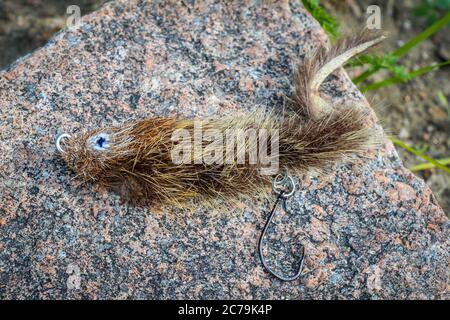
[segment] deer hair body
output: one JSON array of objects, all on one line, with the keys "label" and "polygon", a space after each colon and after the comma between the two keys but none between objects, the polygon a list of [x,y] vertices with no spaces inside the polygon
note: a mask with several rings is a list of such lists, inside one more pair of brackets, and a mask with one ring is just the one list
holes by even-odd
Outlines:
[{"label": "deer hair body", "polygon": [[[264,142],[270,151],[269,160],[276,147],[278,167],[288,169],[292,172],[301,174],[312,170],[322,172],[338,161],[347,160],[369,148],[377,145],[378,141],[373,124],[368,123],[368,111],[356,106],[347,106],[336,111],[319,96],[319,87],[326,77],[352,57],[366,50],[383,40],[383,36],[363,32],[359,35],[341,40],[331,50],[321,46],[309,60],[297,66],[294,78],[294,94],[291,112],[282,117],[273,113],[257,112],[238,117],[210,118],[201,120],[202,132],[216,132],[225,137],[227,132],[265,131],[268,135],[265,141],[259,135],[254,139],[240,139],[240,146],[233,144],[231,158],[227,158],[229,149],[218,149],[219,139],[212,142],[201,140],[198,153],[193,147],[174,139],[174,133],[182,133],[195,140],[199,133],[196,127],[196,119],[183,119],[156,117],[95,130],[73,137],[65,137],[64,143],[58,138],[57,147],[66,163],[84,181],[93,181],[118,192],[126,199],[136,203],[148,203],[154,201],[178,205],[190,199],[206,200],[233,197],[248,193],[269,180],[270,176],[260,172],[268,165],[258,157],[254,162],[238,160],[251,158],[251,152]],[[191,161],[173,162],[174,149],[186,150]],[[206,153],[230,161],[214,162],[203,161]]]}]

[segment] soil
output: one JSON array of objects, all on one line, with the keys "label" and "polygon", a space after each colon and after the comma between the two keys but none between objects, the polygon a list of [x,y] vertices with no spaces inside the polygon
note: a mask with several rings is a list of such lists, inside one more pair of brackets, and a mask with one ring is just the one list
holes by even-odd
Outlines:
[{"label": "soil", "polygon": [[79,5],[82,16],[97,9],[106,1],[92,0],[0,0],[0,69],[13,62],[18,58],[46,44],[49,38],[56,32],[65,27],[66,21],[69,15],[65,12],[70,5]]},{"label": "soil", "polygon": [[[410,145],[422,150],[431,157],[438,159],[450,157],[450,80],[450,68],[446,67],[414,79],[408,83],[389,86],[366,94],[384,123],[385,130]],[[69,5],[78,5],[83,16],[99,7],[105,0],[0,0],[0,69],[13,62],[18,58],[45,44],[52,34],[64,27],[67,17],[66,10]],[[365,26],[366,18],[364,14],[369,5],[379,5],[382,13],[382,29],[388,32],[389,39],[381,50],[393,50],[426,28],[427,24],[426,20],[413,15],[412,11],[422,0],[388,1],[345,0],[347,1],[323,1],[327,10],[339,20],[341,33],[350,33]],[[448,26],[435,34],[432,38],[425,41],[401,59],[401,63],[411,69],[450,59],[450,31]],[[450,174],[438,169],[415,172],[430,185],[445,213],[450,214]],[[405,166],[409,167],[422,162],[419,158],[397,147]],[[370,79],[377,82],[389,75],[380,71]],[[361,70],[348,70],[351,76],[357,75]]]}]

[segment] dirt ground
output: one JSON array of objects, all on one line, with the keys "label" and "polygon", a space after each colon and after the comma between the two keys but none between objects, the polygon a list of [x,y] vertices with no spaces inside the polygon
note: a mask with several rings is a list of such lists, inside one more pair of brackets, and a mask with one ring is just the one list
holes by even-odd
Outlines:
[{"label": "dirt ground", "polygon": [[[437,159],[450,157],[450,68],[446,67],[415,79],[407,83],[390,86],[366,94],[384,123],[386,130],[406,143],[424,151],[433,158]],[[0,69],[31,51],[45,44],[52,34],[65,26],[67,6],[74,4],[80,6],[82,16],[100,7],[105,0],[0,0]],[[379,5],[382,13],[382,29],[388,32],[389,39],[380,51],[394,49],[426,28],[426,20],[413,15],[413,10],[422,0],[408,0],[402,1],[330,0],[323,2],[328,12],[338,19],[342,33],[350,33],[363,27],[366,21],[365,12],[368,5]],[[450,60],[450,27],[447,26],[401,59],[401,63],[412,69],[441,61]],[[450,213],[450,174],[438,169],[417,172],[431,187],[445,212]],[[420,163],[421,159],[397,147],[402,159],[407,167]],[[388,74],[381,72],[370,78],[376,81],[382,80]],[[357,75],[358,70],[348,70],[352,76]]]},{"label": "dirt ground", "polygon": [[69,5],[79,5],[82,16],[100,7],[106,0],[4,0],[0,0],[0,69],[24,55],[44,45],[53,34],[65,26],[67,17],[66,11]]}]

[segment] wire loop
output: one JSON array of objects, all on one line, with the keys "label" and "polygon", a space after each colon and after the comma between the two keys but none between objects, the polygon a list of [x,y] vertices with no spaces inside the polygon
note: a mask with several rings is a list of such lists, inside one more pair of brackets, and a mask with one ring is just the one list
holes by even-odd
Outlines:
[{"label": "wire loop", "polygon": [[66,151],[61,147],[61,143],[62,139],[70,139],[71,137],[71,135],[64,133],[62,134],[60,134],[56,139],[56,146],[57,150],[61,153],[63,153]]}]

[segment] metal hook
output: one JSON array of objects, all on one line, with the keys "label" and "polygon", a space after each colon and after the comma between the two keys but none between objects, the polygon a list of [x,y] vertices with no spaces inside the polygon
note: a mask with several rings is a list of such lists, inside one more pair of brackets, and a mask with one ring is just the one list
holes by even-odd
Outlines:
[{"label": "metal hook", "polygon": [[282,207],[287,213],[286,203],[286,199],[293,195],[295,191],[295,185],[294,181],[290,175],[286,171],[284,175],[278,174],[274,179],[272,183],[272,187],[274,192],[278,195],[274,205],[270,213],[259,239],[258,246],[258,251],[260,259],[265,269],[271,274],[277,278],[283,281],[291,281],[295,280],[300,277],[303,267],[305,252],[304,246],[302,246],[302,251],[301,256],[299,260],[299,265],[296,273],[292,276],[284,276],[277,273],[270,268],[267,264],[263,254],[263,244],[264,238],[269,226],[272,221],[275,214],[276,209],[281,199],[282,202]]},{"label": "metal hook", "polygon": [[60,134],[56,139],[56,146],[57,150],[61,153],[63,153],[65,152],[63,148],[61,146],[61,142],[63,138],[71,139],[71,135],[64,133],[62,134]]}]

